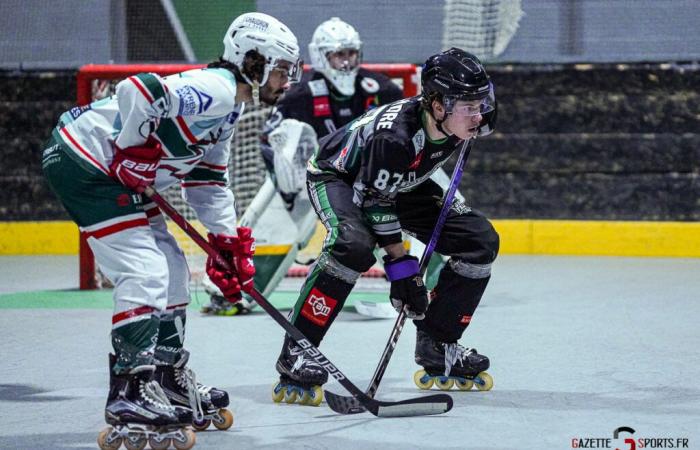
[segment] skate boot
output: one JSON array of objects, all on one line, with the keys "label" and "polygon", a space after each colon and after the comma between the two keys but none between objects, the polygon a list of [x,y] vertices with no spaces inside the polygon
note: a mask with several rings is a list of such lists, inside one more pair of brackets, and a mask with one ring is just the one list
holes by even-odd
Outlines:
[{"label": "skate boot", "polygon": [[226,408],[229,404],[229,398],[227,392],[213,387],[206,386],[197,382],[193,371],[186,366],[189,358],[189,353],[183,350],[180,360],[174,365],[157,365],[154,377],[161,385],[166,396],[175,407],[181,407],[190,411],[190,422],[195,430],[200,431],[206,430],[212,422],[218,430],[228,430],[232,425],[234,420],[231,412]]},{"label": "skate boot", "polygon": [[250,313],[255,305],[255,303],[243,297],[238,301],[234,303],[230,302],[223,296],[220,290],[208,277],[204,277],[202,282],[205,292],[210,295],[210,303],[202,307],[200,311],[202,314],[224,316],[244,315]]},{"label": "skate boot", "polygon": [[325,369],[307,355],[301,347],[290,337],[286,336],[281,354],[276,364],[276,368],[280,375],[280,380],[273,385],[272,398],[274,402],[279,403],[283,401],[289,404],[297,402],[303,405],[319,406],[323,399],[323,391],[321,386],[328,380],[328,374]]},{"label": "skate boot", "polygon": [[105,420],[109,426],[101,431],[97,439],[98,445],[102,450],[117,450],[123,442],[127,449],[143,449],[147,443],[155,450],[169,448],[171,444],[179,449],[188,450],[194,446],[196,439],[194,432],[184,427],[181,420],[187,419],[192,420],[191,414],[178,413],[169,401],[158,382],[152,379],[156,367],[151,365],[138,366],[123,374],[115,375],[112,370],[116,358],[110,354],[110,389],[105,410]]},{"label": "skate boot", "polygon": [[415,362],[425,368],[417,371],[414,376],[414,382],[421,389],[430,389],[434,384],[442,390],[449,390],[456,384],[459,390],[469,390],[475,385],[479,391],[489,391],[493,385],[493,379],[486,371],[490,364],[488,357],[478,353],[476,349],[466,348],[457,343],[445,343],[434,340],[425,332],[418,329],[415,353]]}]

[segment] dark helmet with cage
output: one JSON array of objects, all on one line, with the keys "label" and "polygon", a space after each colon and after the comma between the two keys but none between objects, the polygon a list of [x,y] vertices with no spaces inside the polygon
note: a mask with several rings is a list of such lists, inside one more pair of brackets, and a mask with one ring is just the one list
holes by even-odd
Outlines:
[{"label": "dark helmet with cage", "polygon": [[497,112],[497,105],[493,85],[487,73],[479,59],[473,54],[457,48],[452,48],[428,58],[422,68],[421,80],[422,90],[422,107],[432,114],[432,104],[435,99],[444,106],[446,114],[441,121],[436,119],[439,130],[447,114],[452,114],[455,106],[459,100],[470,101],[480,101],[479,109],[474,114],[481,114],[482,120],[479,129],[479,135],[483,136],[492,133],[495,127]]}]

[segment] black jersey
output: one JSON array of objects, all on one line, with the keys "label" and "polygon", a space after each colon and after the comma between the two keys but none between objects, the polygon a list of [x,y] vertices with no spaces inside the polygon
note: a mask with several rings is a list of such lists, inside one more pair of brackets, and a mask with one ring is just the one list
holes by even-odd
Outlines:
[{"label": "black jersey", "polygon": [[324,136],[345,125],[368,110],[404,98],[401,89],[384,74],[359,68],[355,82],[355,94],[351,96],[342,96],[332,88],[332,84],[319,72],[311,71],[304,73],[301,81],[290,88],[279,101],[275,110],[268,121],[268,128],[273,129],[283,118],[292,118],[311,125],[319,138]]},{"label": "black jersey", "polygon": [[320,148],[309,162],[308,180],[312,182],[331,178],[338,178],[351,185],[355,192],[354,201],[363,211],[374,231],[381,246],[401,241],[401,230],[395,209],[396,198],[399,192],[409,191],[428,179],[436,170],[444,164],[463,141],[454,136],[435,141],[429,139],[424,127],[427,113],[420,107],[420,96],[395,102],[369,111],[349,124],[320,140]]}]

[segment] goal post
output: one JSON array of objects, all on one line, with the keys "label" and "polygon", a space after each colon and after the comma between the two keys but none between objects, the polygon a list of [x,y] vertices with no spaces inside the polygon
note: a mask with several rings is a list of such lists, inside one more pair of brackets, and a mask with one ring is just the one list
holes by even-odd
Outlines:
[{"label": "goal post", "polygon": [[[238,120],[232,144],[229,171],[230,188],[234,191],[239,217],[264,182],[266,170],[260,154],[259,137],[271,107],[255,107],[247,105],[243,115]],[[77,87],[77,105],[81,106],[113,94],[115,85],[123,79],[138,73],[149,72],[165,76],[188,70],[205,67],[200,64],[124,64],[120,65],[85,65],[78,70],[76,81]],[[387,75],[402,88],[405,97],[416,96],[419,91],[419,82],[417,66],[410,64],[362,64],[364,68]],[[79,249],[79,289],[96,289],[102,287],[102,281],[96,266],[93,255],[85,238],[81,234]],[[194,247],[187,237],[169,224],[169,228],[185,253],[195,282],[203,276],[205,256],[199,249]],[[200,226],[194,213],[181,198],[179,186],[175,185],[162,194],[175,208],[196,226]],[[305,66],[304,70],[309,70],[311,66]]]}]

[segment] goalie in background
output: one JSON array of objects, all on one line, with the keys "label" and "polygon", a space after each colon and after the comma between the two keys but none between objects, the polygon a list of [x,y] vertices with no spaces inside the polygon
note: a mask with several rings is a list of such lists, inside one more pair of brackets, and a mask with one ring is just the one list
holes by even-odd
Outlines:
[{"label": "goalie in background", "polygon": [[[265,295],[269,295],[276,287],[294,261],[298,252],[306,246],[315,231],[317,219],[305,190],[307,163],[318,144],[317,140],[342,127],[368,110],[403,98],[403,91],[386,75],[362,68],[362,42],[355,28],[335,16],[319,24],[308,47],[313,69],[303,74],[301,82],[292,86],[279,101],[266,123],[262,138],[262,154],[270,175],[243,215],[241,225],[253,228],[258,242],[276,243],[282,223],[297,228],[290,252],[274,267],[264,267],[255,278],[256,287]],[[235,304],[226,302],[220,291],[205,278],[204,285],[212,301],[201,309],[203,313],[228,316],[247,313],[255,305],[246,299]],[[276,192],[280,194],[287,211],[273,211],[270,205]]]},{"label": "goalie in background", "polygon": [[[42,168],[51,186],[86,238],[101,270],[114,284],[114,309],[111,336],[114,354],[109,356],[110,391],[104,416],[117,429],[132,423],[154,426],[191,425],[203,430],[213,421],[218,429],[230,428],[233,418],[225,408],[229,404],[227,392],[196,383],[192,370],[186,367],[188,352],[183,348],[187,306],[190,301],[190,272],[184,255],[157,206],[142,193],[151,186],[160,191],[180,182],[183,196],[209,232],[209,241],[235,269],[235,274],[208,258],[206,272],[231,301],[241,298],[241,290],[251,290],[255,271],[253,263],[254,243],[250,229],[237,227],[233,194],[228,187],[227,170],[235,124],[247,102],[274,104],[291,82],[299,80],[301,73],[298,42],[293,33],[274,17],[258,13],[244,13],[233,21],[224,37],[224,57],[206,67],[164,77],[151,73],[136,74],[118,83],[115,95],[63,113],[43,154]],[[107,430],[99,436],[101,448],[117,448],[122,438]]]}]

